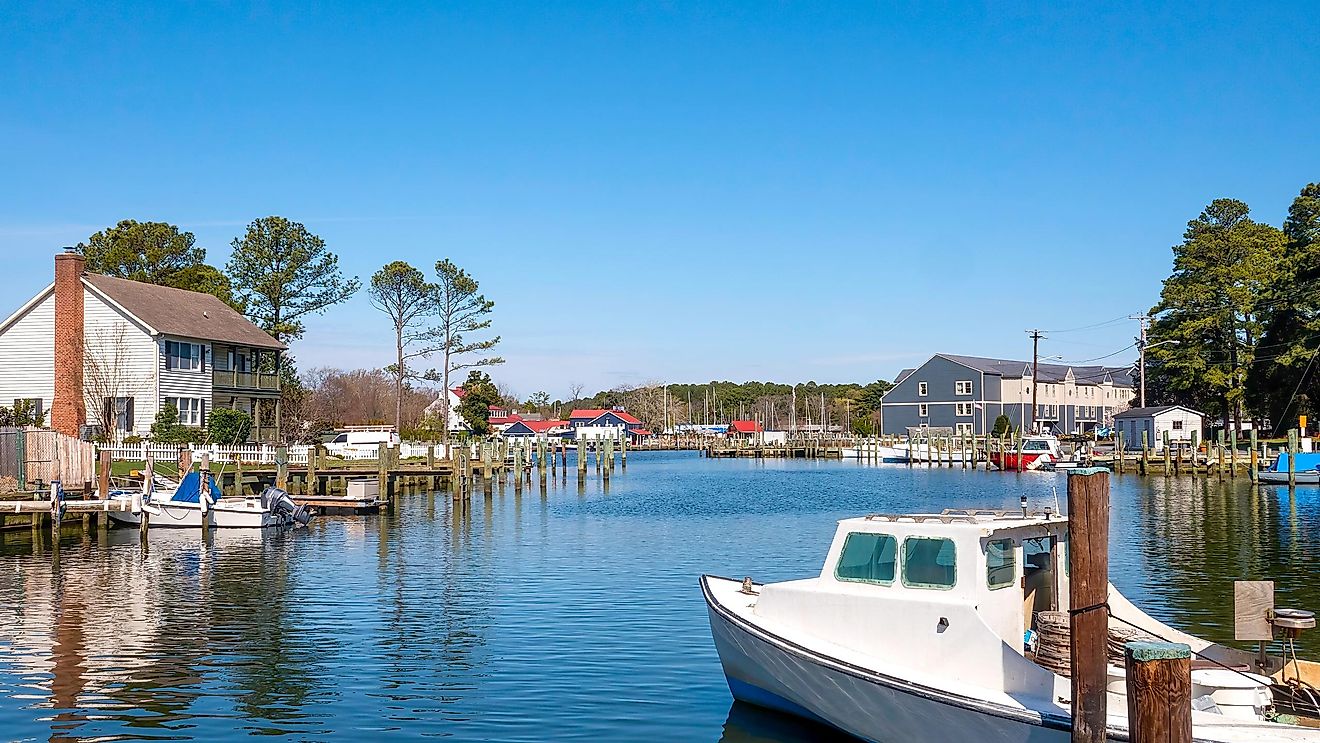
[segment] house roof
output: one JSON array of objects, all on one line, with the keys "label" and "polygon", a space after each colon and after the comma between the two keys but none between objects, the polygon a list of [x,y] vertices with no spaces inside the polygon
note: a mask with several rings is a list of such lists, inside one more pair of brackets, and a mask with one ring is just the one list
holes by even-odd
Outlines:
[{"label": "house roof", "polygon": [[905,368],[900,371],[896,377],[893,383],[896,385],[900,383],[913,373],[916,370],[913,368]]},{"label": "house roof", "polygon": [[276,340],[214,295],[90,273],[85,273],[82,278],[87,285],[158,333],[163,334],[270,349],[287,349],[286,345]]},{"label": "house roof", "polygon": [[629,424],[641,424],[640,420],[625,411],[608,409],[574,409],[570,415],[570,420],[593,420],[608,414],[612,414]]},{"label": "house roof", "polygon": [[567,426],[568,422],[560,420],[523,420],[519,422],[534,432],[541,433],[550,430],[554,428]]},{"label": "house roof", "polygon": [[650,436],[655,435],[649,430],[644,428],[635,429],[629,432],[636,436]]},{"label": "house roof", "polygon": [[757,433],[763,431],[761,425],[756,420],[736,420],[730,422],[729,430],[739,433]]},{"label": "house roof", "polygon": [[[1119,386],[1132,386],[1132,379],[1129,367],[1115,367],[1038,363],[1037,368],[1037,381],[1049,383],[1064,382],[1068,377],[1070,371],[1077,384],[1100,384],[1108,379]],[[1018,379],[1031,376],[1033,364],[1029,361],[1009,360],[941,353],[936,355],[984,373],[996,375],[1008,379]],[[903,379],[906,375],[899,374]]]},{"label": "house roof", "polygon": [[462,387],[456,387],[451,389],[451,391],[457,398],[462,399],[466,394],[466,390]]},{"label": "house roof", "polygon": [[1179,405],[1167,405],[1163,406],[1150,406],[1142,408],[1131,408],[1115,415],[1114,419],[1123,418],[1140,418],[1156,416],[1170,411],[1180,409],[1194,414],[1198,416],[1203,416],[1201,412]]}]

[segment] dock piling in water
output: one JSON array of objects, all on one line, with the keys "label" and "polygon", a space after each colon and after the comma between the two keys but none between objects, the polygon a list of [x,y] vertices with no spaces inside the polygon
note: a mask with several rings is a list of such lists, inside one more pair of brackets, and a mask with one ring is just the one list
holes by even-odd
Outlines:
[{"label": "dock piling in water", "polygon": [[1131,743],[1189,743],[1192,739],[1190,657],[1190,646],[1180,643],[1152,642],[1130,642],[1124,648],[1129,734]]},{"label": "dock piling in water", "polygon": [[1074,743],[1106,743],[1107,715],[1108,574],[1109,475],[1107,470],[1089,468],[1072,471],[1067,479],[1070,548],[1067,552],[1071,579],[1069,593],[1071,658],[1071,682]]}]

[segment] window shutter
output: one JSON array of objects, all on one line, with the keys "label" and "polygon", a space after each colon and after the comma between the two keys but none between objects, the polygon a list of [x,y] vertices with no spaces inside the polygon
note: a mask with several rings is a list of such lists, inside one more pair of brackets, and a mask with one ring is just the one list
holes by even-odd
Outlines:
[{"label": "window shutter", "polygon": [[135,397],[128,397],[126,405],[126,431],[134,431],[134,407]]},{"label": "window shutter", "polygon": [[200,399],[200,411],[199,426],[205,427],[206,423],[207,409],[207,403],[206,399]]}]

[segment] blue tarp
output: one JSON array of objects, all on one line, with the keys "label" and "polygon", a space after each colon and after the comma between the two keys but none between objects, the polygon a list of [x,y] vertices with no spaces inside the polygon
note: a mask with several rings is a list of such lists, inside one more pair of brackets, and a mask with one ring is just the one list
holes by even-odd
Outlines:
[{"label": "blue tarp", "polygon": [[[190,472],[183,479],[171,500],[182,502],[197,503],[200,499],[200,475],[196,472]],[[213,474],[210,478],[210,490],[212,500],[218,499],[220,491]]]},{"label": "blue tarp", "polygon": [[[1311,452],[1313,453],[1296,453],[1296,460],[1295,471],[1299,472],[1320,469],[1320,453]],[[1279,472],[1284,472],[1288,471],[1288,459],[1290,455],[1286,452],[1281,452],[1273,466],[1273,470]]]}]

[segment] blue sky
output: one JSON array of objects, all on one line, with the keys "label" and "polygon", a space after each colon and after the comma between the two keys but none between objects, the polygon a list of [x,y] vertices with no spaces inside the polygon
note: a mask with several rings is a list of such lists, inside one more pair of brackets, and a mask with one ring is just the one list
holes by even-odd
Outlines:
[{"label": "blue sky", "polygon": [[[1070,361],[1100,357],[1130,344],[1136,323],[1110,321],[1152,306],[1186,222],[1215,196],[1243,198],[1259,219],[1278,224],[1297,190],[1320,177],[1319,14],[1305,4],[1047,5],[900,3],[432,3],[84,4],[0,2],[0,165],[0,254],[10,275],[0,309],[6,315],[50,279],[53,253],[122,218],[169,221],[195,233],[217,264],[249,220],[274,213],[296,219],[327,240],[347,272],[364,277],[394,258],[426,267],[447,256],[473,273],[493,300],[506,363],[494,375],[524,395],[542,388],[560,398],[574,381],[593,389],[652,380],[870,381],[938,352],[1027,357],[1026,327],[1088,330],[1054,334],[1041,349]],[[387,321],[361,296],[312,320],[294,349],[300,365],[383,366],[392,353]]]}]

